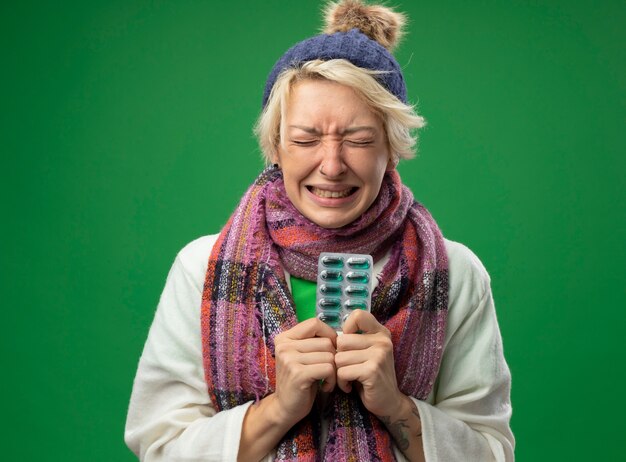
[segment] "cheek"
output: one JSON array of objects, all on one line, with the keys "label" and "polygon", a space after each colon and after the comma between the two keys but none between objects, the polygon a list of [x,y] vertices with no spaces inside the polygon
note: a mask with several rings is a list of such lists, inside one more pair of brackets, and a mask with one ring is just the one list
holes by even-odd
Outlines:
[{"label": "cheek", "polygon": [[304,172],[295,165],[289,164],[282,166],[284,183],[287,196],[293,204],[298,203],[304,191],[302,191],[304,180],[306,176]]},{"label": "cheek", "polygon": [[382,182],[383,177],[386,172],[387,162],[379,161],[372,165],[368,171],[365,177],[368,184],[372,189],[378,190]]},{"label": "cheek", "polygon": [[309,160],[300,158],[294,158],[286,159],[283,155],[283,162],[281,166],[283,173],[285,184],[290,184],[296,186],[303,182],[308,178],[312,171],[314,171],[315,167],[314,163]]},{"label": "cheek", "polygon": [[283,174],[285,189],[289,198],[293,201],[293,198],[294,194],[298,187],[298,182],[294,181],[292,176]]}]

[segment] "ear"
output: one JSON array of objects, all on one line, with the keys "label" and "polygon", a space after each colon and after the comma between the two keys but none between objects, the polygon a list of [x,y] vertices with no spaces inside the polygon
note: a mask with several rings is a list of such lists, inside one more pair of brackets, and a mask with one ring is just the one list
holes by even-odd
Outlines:
[{"label": "ear", "polygon": [[275,144],[275,148],[270,160],[274,165],[281,166],[281,161],[283,153],[282,152],[283,148],[281,144],[280,140],[277,140]]},{"label": "ear", "polygon": [[270,160],[272,161],[270,162],[276,166],[280,167],[280,160],[279,149],[277,149],[275,153],[272,156]]}]

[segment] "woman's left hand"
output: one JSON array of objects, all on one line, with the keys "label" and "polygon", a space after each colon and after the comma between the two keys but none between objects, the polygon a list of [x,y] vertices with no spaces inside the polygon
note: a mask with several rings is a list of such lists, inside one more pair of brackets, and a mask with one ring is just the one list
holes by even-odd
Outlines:
[{"label": "woman's left hand", "polygon": [[337,385],[346,393],[351,391],[354,381],[362,402],[369,411],[378,416],[387,416],[396,409],[405,397],[398,388],[394,366],[393,347],[390,331],[376,320],[372,314],[361,310],[355,310],[343,325],[343,335],[337,336],[337,352],[335,356],[335,362],[337,369]]}]

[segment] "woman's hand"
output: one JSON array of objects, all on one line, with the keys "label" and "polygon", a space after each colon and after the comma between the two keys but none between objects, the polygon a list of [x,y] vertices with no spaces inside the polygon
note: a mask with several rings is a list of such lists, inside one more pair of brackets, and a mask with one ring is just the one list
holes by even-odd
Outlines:
[{"label": "woman's hand", "polygon": [[238,461],[258,460],[275,447],[289,429],[309,413],[314,403],[320,380],[324,380],[322,391],[332,391],[336,383],[336,375],[334,361],[337,334],[333,329],[315,317],[298,324],[292,328],[275,336],[276,380],[275,392],[249,407],[244,419],[240,440]]},{"label": "woman's hand", "polygon": [[355,310],[346,321],[343,326],[343,334],[337,338],[337,352],[335,358],[335,362],[337,369],[337,385],[345,392],[350,392],[352,388],[352,382],[357,382],[357,389],[363,404],[369,411],[378,416],[387,416],[398,408],[404,397],[398,388],[395,372],[392,341],[390,331],[378,322],[372,314],[361,310]]},{"label": "woman's hand", "polygon": [[421,436],[422,429],[419,412],[412,400],[399,390],[395,372],[392,341],[390,331],[378,322],[371,313],[356,309],[343,325],[343,334],[337,338],[337,352],[335,356],[335,362],[337,369],[337,385],[345,392],[350,392],[354,381],[363,405],[384,423],[401,451],[410,461],[424,461],[424,455]]},{"label": "woman's hand", "polygon": [[333,391],[336,381],[336,375],[334,362],[335,358],[337,333],[317,318],[313,318],[298,324],[292,328],[277,335],[275,339],[276,374],[276,387],[274,395],[278,415],[287,422],[295,424],[309,413],[313,405],[320,381],[324,380],[321,391]]}]

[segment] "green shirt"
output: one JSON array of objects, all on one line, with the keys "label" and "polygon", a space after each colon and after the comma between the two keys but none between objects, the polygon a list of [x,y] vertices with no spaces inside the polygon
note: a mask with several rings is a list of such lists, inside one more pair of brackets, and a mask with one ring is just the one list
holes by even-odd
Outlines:
[{"label": "green shirt", "polygon": [[297,320],[300,322],[312,318],[316,316],[316,309],[315,305],[316,301],[316,282],[306,280],[291,276],[291,286],[292,294],[295,305]]}]

